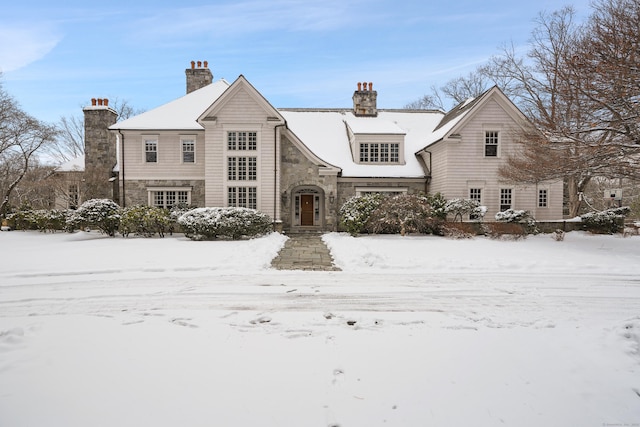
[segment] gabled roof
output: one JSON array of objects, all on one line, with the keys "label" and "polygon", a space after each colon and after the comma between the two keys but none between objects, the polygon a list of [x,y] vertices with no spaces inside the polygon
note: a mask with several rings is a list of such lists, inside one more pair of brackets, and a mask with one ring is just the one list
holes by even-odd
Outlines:
[{"label": "gabled roof", "polygon": [[281,120],[284,120],[277,109],[272,106],[260,92],[256,90],[254,86],[241,74],[221,95],[214,99],[206,109],[205,108],[197,118],[198,123],[199,122],[207,117],[216,115],[216,112],[223,108],[227,101],[235,95],[239,90],[244,89],[252,97],[255,102],[263,108],[266,112]]},{"label": "gabled roof", "polygon": [[512,101],[496,85],[489,89],[477,97],[468,99],[455,107],[443,116],[441,120],[426,139],[426,144],[418,151],[422,151],[431,145],[443,140],[451,135],[456,134],[488,101],[492,99],[496,100],[513,119],[516,123],[526,121],[527,119]]},{"label": "gabled roof", "polygon": [[229,84],[226,80],[222,79],[170,102],[141,114],[120,122],[115,123],[108,129],[115,130],[181,130],[201,130],[204,128],[197,122],[197,118],[216,100],[229,88]]}]

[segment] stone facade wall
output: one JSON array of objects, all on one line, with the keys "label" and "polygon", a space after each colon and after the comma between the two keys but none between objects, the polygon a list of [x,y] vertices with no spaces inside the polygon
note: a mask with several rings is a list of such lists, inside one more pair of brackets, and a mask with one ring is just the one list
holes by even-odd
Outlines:
[{"label": "stone facade wall", "polygon": [[390,178],[385,179],[359,178],[338,178],[338,193],[337,204],[338,208],[350,198],[356,195],[356,188],[383,188],[387,189],[394,188],[407,189],[407,194],[416,194],[425,192],[425,178],[410,179]]},{"label": "stone facade wall", "polygon": [[148,187],[164,187],[168,188],[173,187],[191,187],[191,206],[205,207],[205,180],[134,180],[136,181],[125,180],[125,206],[131,206],[140,204],[145,205],[149,204]]},{"label": "stone facade wall", "polygon": [[281,216],[283,223],[283,230],[288,231],[295,231],[296,227],[293,224],[292,204],[296,189],[316,187],[323,193],[322,209],[324,213],[318,228],[324,231],[333,231],[337,229],[337,197],[338,191],[336,175],[320,176],[320,167],[309,160],[293,143],[284,136],[281,139],[281,179],[280,183],[281,197]]}]

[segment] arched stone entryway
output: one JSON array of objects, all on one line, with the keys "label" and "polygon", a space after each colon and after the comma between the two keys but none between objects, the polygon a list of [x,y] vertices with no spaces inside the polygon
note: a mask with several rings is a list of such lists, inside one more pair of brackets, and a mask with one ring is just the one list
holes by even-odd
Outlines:
[{"label": "arched stone entryway", "polygon": [[311,186],[299,186],[293,189],[291,193],[291,220],[292,229],[305,230],[322,229],[324,225],[325,213],[325,197],[324,190],[317,186],[309,185]]}]

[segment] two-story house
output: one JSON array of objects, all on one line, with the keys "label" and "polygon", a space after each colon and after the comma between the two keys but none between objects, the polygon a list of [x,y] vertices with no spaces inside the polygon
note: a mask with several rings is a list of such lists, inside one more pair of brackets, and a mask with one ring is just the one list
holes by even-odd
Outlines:
[{"label": "two-story house", "polygon": [[[550,182],[524,186],[502,181],[497,171],[510,155],[517,155],[519,148],[515,138],[526,119],[511,101],[496,87],[446,113],[432,110],[386,110],[377,108],[377,93],[370,83],[358,83],[352,98],[353,108],[319,109],[276,109],[242,74],[232,84],[223,79],[215,81],[206,62],[191,65],[186,71],[187,92],[185,96],[129,119],[113,123],[113,110],[106,105],[92,105],[84,110],[93,119],[86,123],[87,153],[109,151],[110,159],[97,162],[114,168],[118,186],[113,192],[122,206],[144,204],[166,207],[179,203],[201,206],[243,206],[268,213],[286,231],[313,230],[333,230],[337,228],[339,207],[349,197],[370,192],[391,193],[440,193],[446,198],[469,198],[477,200],[488,209],[487,218],[509,208],[529,210],[539,220],[562,219],[562,182]],[[101,110],[106,117],[102,125],[92,117]],[[106,136],[93,127],[109,128]],[[91,146],[104,147],[100,150],[90,150]]]}]

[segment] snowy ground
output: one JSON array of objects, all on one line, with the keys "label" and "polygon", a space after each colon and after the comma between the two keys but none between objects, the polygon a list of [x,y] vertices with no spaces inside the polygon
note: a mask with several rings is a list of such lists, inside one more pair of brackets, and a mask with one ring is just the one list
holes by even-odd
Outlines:
[{"label": "snowy ground", "polygon": [[350,237],[341,233],[324,236],[342,272],[292,272],[271,270],[268,265],[286,239],[276,234],[257,240],[237,242],[192,242],[181,237],[158,239],[104,237],[96,233],[54,234],[0,232],[0,426],[323,426],[563,426],[640,426],[640,239],[570,233],[561,243],[541,234],[522,241],[452,240],[430,236]]}]

